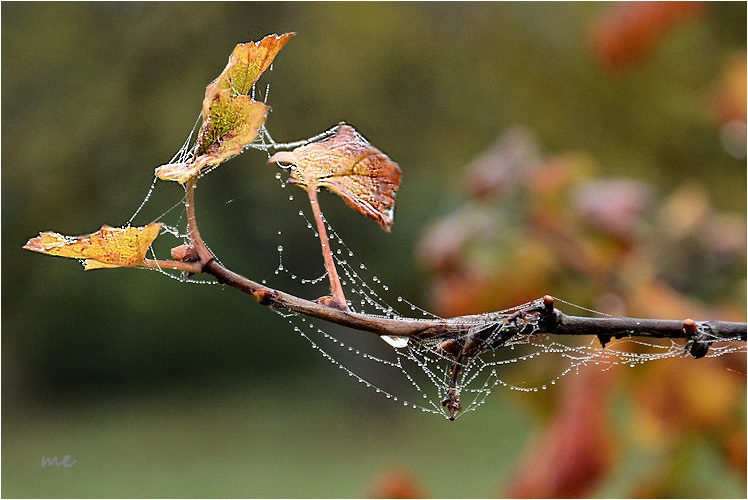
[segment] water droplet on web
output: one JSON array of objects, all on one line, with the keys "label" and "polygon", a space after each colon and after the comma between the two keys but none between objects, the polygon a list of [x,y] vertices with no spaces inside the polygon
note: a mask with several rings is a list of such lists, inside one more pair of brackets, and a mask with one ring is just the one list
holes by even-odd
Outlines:
[{"label": "water droplet on web", "polygon": [[395,348],[402,348],[407,347],[409,341],[409,337],[404,337],[383,335],[380,338],[386,342],[391,346]]},{"label": "water droplet on web", "polygon": [[283,246],[281,245],[280,244],[277,248],[278,251],[281,252],[283,251]]},{"label": "water droplet on web", "polygon": [[288,199],[289,201],[293,201],[294,197],[293,195],[289,195]]},{"label": "water droplet on web", "polygon": [[280,172],[279,172],[275,174],[275,178],[278,180],[282,179],[280,178],[282,177]]},{"label": "water droplet on web", "polygon": [[359,267],[361,268],[359,269],[363,269],[362,270],[366,268],[364,264],[362,262]]}]

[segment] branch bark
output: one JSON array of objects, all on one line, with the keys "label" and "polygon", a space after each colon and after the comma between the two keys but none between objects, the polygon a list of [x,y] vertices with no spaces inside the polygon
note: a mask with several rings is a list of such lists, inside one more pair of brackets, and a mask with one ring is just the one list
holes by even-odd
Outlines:
[{"label": "branch bark", "polygon": [[285,292],[262,285],[232,271],[213,259],[203,266],[203,272],[212,275],[221,283],[252,295],[259,304],[284,309],[355,329],[376,334],[410,338],[416,341],[434,338],[448,338],[501,324],[507,331],[506,341],[513,335],[523,334],[526,326],[521,320],[531,315],[538,315],[540,329],[533,332],[562,335],[597,335],[603,345],[613,338],[629,337],[680,338],[691,340],[698,335],[700,342],[729,341],[746,341],[746,323],[718,321],[668,320],[610,317],[595,318],[568,315],[555,308],[553,298],[547,295],[527,307],[513,313],[491,313],[442,319],[403,319],[346,311],[294,296]]},{"label": "branch bark", "polygon": [[640,319],[623,317],[583,317],[567,315],[555,308],[553,297],[547,295],[512,313],[491,313],[442,319],[404,319],[357,313],[306,300],[257,283],[230,270],[213,259],[203,265],[203,272],[216,277],[219,282],[250,294],[262,305],[284,309],[362,331],[397,337],[405,337],[416,342],[428,339],[442,340],[437,350],[453,360],[449,370],[449,384],[442,403],[452,421],[462,409],[458,381],[465,362],[483,352],[503,347],[509,340],[518,335],[542,333],[560,335],[596,335],[603,346],[613,338],[633,337],[682,338],[687,340],[684,350],[695,358],[705,357],[712,342],[746,341],[746,323],[714,321]]}]

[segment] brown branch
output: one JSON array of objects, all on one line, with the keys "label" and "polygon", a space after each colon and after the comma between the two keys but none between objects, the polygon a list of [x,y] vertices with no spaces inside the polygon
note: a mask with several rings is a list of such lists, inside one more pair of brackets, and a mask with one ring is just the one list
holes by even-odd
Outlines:
[{"label": "brown branch", "polygon": [[[434,338],[451,338],[479,330],[490,330],[501,326],[506,333],[502,335],[504,343],[515,335],[526,333],[527,327],[526,319],[530,317],[537,319],[540,329],[531,332],[564,335],[597,335],[603,345],[612,338],[633,337],[668,338],[682,338],[690,341],[695,336],[703,336],[702,342],[746,340],[746,323],[717,321],[663,320],[616,317],[593,318],[568,315],[555,308],[552,297],[546,296],[529,306],[511,314],[495,313],[462,316],[445,319],[426,319],[394,318],[341,310],[291,295],[255,282],[228,269],[213,259],[203,266],[203,272],[216,277],[219,282],[250,294],[262,305],[284,309],[351,328],[380,335],[407,337],[416,341]],[[685,326],[695,323],[696,331]],[[501,347],[496,345],[488,345],[483,349]]]}]

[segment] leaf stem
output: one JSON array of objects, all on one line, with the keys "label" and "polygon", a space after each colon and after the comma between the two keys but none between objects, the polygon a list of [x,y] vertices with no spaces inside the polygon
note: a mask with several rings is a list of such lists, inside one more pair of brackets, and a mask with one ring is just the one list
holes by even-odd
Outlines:
[{"label": "leaf stem", "polygon": [[170,269],[182,271],[193,274],[198,274],[202,272],[202,264],[199,262],[186,262],[173,260],[151,259],[145,259],[144,262],[145,266],[144,267],[160,269]]},{"label": "leaf stem", "polygon": [[190,240],[200,258],[199,264],[203,266],[215,258],[205,244],[200,234],[196,220],[195,201],[194,193],[196,184],[196,177],[192,177],[185,183],[186,199],[186,212],[189,235]]},{"label": "leaf stem", "polygon": [[324,264],[329,278],[331,295],[334,305],[338,308],[344,310],[348,310],[347,304],[337,271],[335,265],[327,233],[317,197],[317,190],[315,186],[309,186],[307,190],[318,233],[323,255]]}]

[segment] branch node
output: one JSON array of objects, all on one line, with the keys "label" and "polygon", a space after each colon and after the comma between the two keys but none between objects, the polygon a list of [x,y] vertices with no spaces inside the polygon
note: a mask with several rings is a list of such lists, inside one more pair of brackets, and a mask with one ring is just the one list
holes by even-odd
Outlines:
[{"label": "branch node", "polygon": [[200,260],[199,254],[193,245],[184,244],[172,248],[170,252],[172,257],[175,261],[188,262],[196,262]]},{"label": "branch node", "polygon": [[259,289],[252,292],[252,295],[259,304],[266,306],[273,304],[275,301],[274,292],[266,289]]},{"label": "branch node", "polygon": [[550,295],[544,295],[542,298],[543,304],[545,308],[546,312],[546,314],[551,314],[554,308],[554,299],[555,298]]},{"label": "branch node", "polygon": [[688,342],[686,343],[685,350],[696,359],[704,357],[707,354],[709,346],[707,331],[700,331],[699,326],[693,319],[687,318],[682,323],[682,330]]}]

